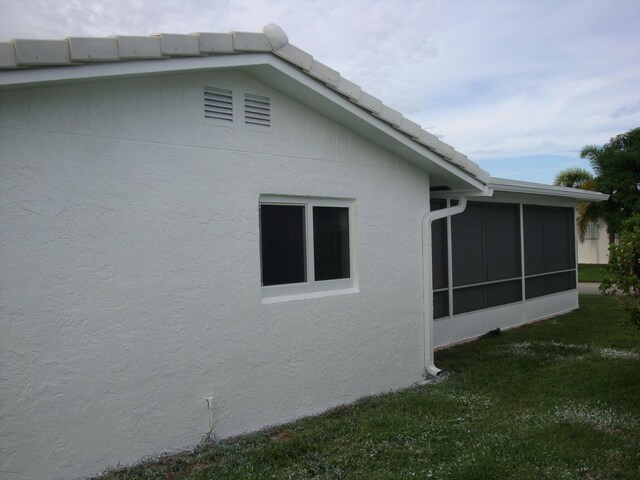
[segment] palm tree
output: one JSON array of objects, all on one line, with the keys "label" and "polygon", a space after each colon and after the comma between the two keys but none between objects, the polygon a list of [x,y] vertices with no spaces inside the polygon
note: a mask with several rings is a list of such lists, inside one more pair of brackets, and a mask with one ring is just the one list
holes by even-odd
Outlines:
[{"label": "palm tree", "polygon": [[[593,191],[597,190],[596,178],[588,171],[582,168],[568,168],[559,172],[554,179],[554,185]],[[588,224],[596,223],[602,217],[598,204],[593,202],[587,203],[582,202],[577,205],[577,229],[581,243],[584,240]]]}]

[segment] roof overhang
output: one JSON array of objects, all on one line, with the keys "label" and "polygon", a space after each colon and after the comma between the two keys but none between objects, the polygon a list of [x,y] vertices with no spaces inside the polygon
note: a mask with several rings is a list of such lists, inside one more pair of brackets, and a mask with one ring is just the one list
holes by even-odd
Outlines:
[{"label": "roof overhang", "polygon": [[451,190],[466,192],[471,195],[488,195],[488,189],[486,184],[383,120],[377,117],[317,79],[310,76],[294,66],[271,53],[245,53],[238,54],[163,59],[140,61],[99,63],[71,66],[3,71],[0,77],[0,89],[11,89],[63,83],[85,82],[92,80],[104,80],[137,76],[165,75],[224,69],[238,69],[351,130],[384,149],[416,165],[429,173],[431,187],[446,187]]},{"label": "roof overhang", "polygon": [[511,202],[546,205],[559,205],[572,206],[582,202],[595,202],[606,201],[610,196],[599,192],[579,189],[506,179],[491,177],[489,181],[488,187],[494,192],[492,201],[503,202]]}]

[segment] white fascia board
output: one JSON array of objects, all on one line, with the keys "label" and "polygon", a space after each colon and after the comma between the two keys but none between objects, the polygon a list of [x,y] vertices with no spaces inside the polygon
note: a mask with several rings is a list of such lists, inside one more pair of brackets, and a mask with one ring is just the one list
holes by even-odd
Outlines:
[{"label": "white fascia board", "polygon": [[398,130],[319,81],[271,53],[246,53],[239,55],[228,55],[197,57],[192,57],[98,64],[83,65],[76,67],[57,67],[42,69],[13,70],[0,72],[0,88],[7,88],[45,83],[58,83],[68,81],[77,81],[141,75],[166,74],[215,69],[224,69],[254,67],[263,65],[268,66],[287,76],[358,118],[374,127],[393,141],[413,151],[415,155],[420,157],[459,179],[473,191],[486,192],[487,185]]},{"label": "white fascia board", "polygon": [[564,187],[512,180],[491,177],[489,181],[489,187],[498,192],[539,195],[559,197],[580,201],[594,202],[607,200],[609,195],[598,192]]},{"label": "white fascia board", "polygon": [[25,86],[31,84],[50,82],[62,82],[66,81],[100,79],[160,73],[176,73],[217,68],[237,68],[255,65],[268,64],[272,54],[255,53],[257,54],[227,55],[200,57],[192,57],[124,62],[119,62],[100,64],[88,64],[77,66],[54,67],[45,69],[29,69],[4,71],[0,72],[0,87]]}]

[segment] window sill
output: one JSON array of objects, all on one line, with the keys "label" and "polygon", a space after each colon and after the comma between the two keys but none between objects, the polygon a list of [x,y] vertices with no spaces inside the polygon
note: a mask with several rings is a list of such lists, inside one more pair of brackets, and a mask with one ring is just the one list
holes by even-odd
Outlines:
[{"label": "window sill", "polygon": [[331,296],[355,294],[360,292],[358,287],[352,287],[348,288],[344,288],[300,293],[285,294],[274,296],[262,296],[262,304],[270,304],[293,301],[321,298]]}]

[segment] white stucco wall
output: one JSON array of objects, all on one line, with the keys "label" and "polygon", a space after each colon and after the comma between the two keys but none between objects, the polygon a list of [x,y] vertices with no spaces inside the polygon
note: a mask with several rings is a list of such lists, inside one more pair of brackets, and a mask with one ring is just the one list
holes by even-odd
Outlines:
[{"label": "white stucco wall", "polygon": [[609,257],[609,239],[607,231],[607,226],[605,222],[601,220],[597,221],[598,235],[598,239],[586,239],[583,241],[578,240],[578,259],[579,263],[592,264],[607,264]]},{"label": "white stucco wall", "polygon": [[[93,474],[113,464],[134,462],[144,456],[197,443],[208,430],[207,394],[215,401],[215,434],[223,437],[290,420],[368,395],[405,386],[420,380],[423,368],[420,220],[428,204],[428,178],[425,173],[240,72],[227,72],[88,83],[0,92],[0,412],[0,477],[10,480],[41,478],[64,479]],[[257,198],[266,193],[355,199],[354,250],[358,293],[265,305],[261,302]],[[248,129],[238,122],[231,128],[216,126],[202,118],[203,84],[272,97],[274,125],[270,132]]]}]

